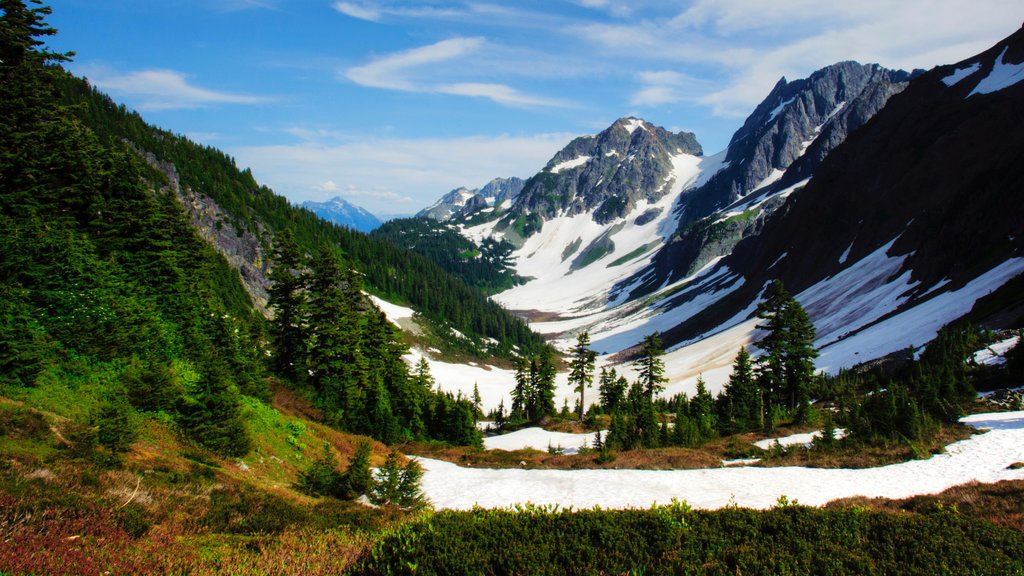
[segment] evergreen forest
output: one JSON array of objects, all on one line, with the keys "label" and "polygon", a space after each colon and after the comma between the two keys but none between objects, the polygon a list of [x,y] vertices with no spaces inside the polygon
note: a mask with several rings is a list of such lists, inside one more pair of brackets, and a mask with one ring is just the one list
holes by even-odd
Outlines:
[{"label": "evergreen forest", "polygon": [[[409,366],[410,338],[375,305],[371,295],[413,307],[438,336],[455,330],[468,336],[459,353],[515,363],[512,403],[491,414],[496,426],[508,430],[541,423],[609,432],[576,460],[608,465],[627,451],[696,447],[730,435],[773,432],[778,426],[845,425],[854,443],[918,442],[955,420],[972,393],[966,356],[977,347],[977,330],[967,325],[948,326],[920,358],[909,356],[899,370],[851,372],[828,378],[813,373],[814,331],[799,303],[779,284],[771,284],[757,313],[763,329],[757,358],[740,349],[728,387],[716,398],[701,386],[694,397],[663,398],[666,381],[661,335],[650,333],[634,353],[634,383],[610,369],[597,370],[586,331],[563,359],[525,324],[484,296],[519,281],[508,266],[509,246],[493,242],[474,252],[434,224],[400,223],[369,236],[324,222],[261,185],[224,153],[155,127],[61,67],[74,55],[52,52],[45,42],[57,33],[46,21],[52,10],[39,0],[0,1],[0,576],[143,574],[755,574],[1024,573],[1022,525],[980,494],[963,513],[939,497],[894,515],[859,505],[821,510],[781,500],[772,510],[693,511],[682,501],[645,510],[564,510],[526,505],[511,510],[432,511],[424,493],[424,466],[403,454],[435,453],[470,467],[483,451],[479,390],[470,398],[441,391],[425,358]],[[258,238],[267,261],[267,316],[261,312],[238,270],[197,230],[165,168],[170,164],[182,186],[212,198],[228,217],[221,225]],[[578,403],[555,406],[555,377],[565,366]],[[500,455],[519,467],[536,462],[534,451]],[[1019,375],[1024,365],[1018,345],[1007,370]],[[436,253],[461,253],[459,260],[444,262]]]}]

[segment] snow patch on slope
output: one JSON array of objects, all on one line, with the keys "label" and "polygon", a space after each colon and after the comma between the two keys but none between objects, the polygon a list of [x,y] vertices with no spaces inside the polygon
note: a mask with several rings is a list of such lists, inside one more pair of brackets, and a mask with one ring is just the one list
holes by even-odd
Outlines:
[{"label": "snow patch on slope", "polygon": [[975,73],[980,69],[981,65],[980,63],[975,63],[965,67],[957,69],[952,73],[941,80],[947,87],[951,87],[958,83],[965,78]]},{"label": "snow patch on slope", "polygon": [[585,164],[591,160],[591,156],[584,155],[576,158],[559,163],[550,169],[550,172],[557,174],[565,170],[576,168]]},{"label": "snow patch on slope", "polygon": [[[628,277],[645,265],[656,250],[652,248],[646,256],[620,261],[641,247],[664,242],[672,234],[671,208],[685,189],[690,188],[702,171],[703,158],[685,153],[672,157],[673,169],[666,183],[671,185],[669,192],[656,202],[641,201],[630,215],[605,225],[597,224],[589,214],[557,217],[545,222],[541,230],[527,239],[516,254],[516,270],[519,275],[533,280],[494,296],[496,301],[513,310],[538,310],[561,314],[573,314],[586,310],[599,311],[608,300],[608,291],[617,282]],[[578,253],[563,259],[563,250],[578,239],[583,250],[600,237],[617,227],[621,229],[609,236],[615,249],[583,268],[574,270],[573,263]],[[642,225],[634,225],[635,216],[651,209],[660,210],[659,216]],[[485,227],[463,230],[470,238],[483,237],[494,229]]]},{"label": "snow patch on slope", "polygon": [[422,485],[425,494],[437,509],[471,509],[475,504],[486,508],[508,507],[520,503],[580,508],[599,506],[612,509],[646,508],[655,503],[667,504],[673,498],[684,500],[695,508],[714,509],[734,504],[745,507],[766,508],[774,506],[782,495],[806,505],[818,506],[839,498],[855,496],[897,498],[940,492],[952,486],[974,481],[987,483],[1024,478],[1024,469],[1009,470],[1010,465],[1024,460],[1024,411],[993,414],[981,414],[962,419],[964,423],[990,431],[950,445],[945,452],[927,459],[868,469],[822,469],[795,467],[762,468],[752,467],[680,470],[510,470],[463,468],[451,463],[427,459],[419,459],[425,470]]},{"label": "snow patch on slope", "polygon": [[976,300],[994,291],[1015,276],[1024,272],[1024,258],[1012,258],[973,280],[959,290],[942,293],[909,309],[836,342],[824,346],[816,363],[817,367],[833,374],[846,367],[910,347],[919,347],[932,340],[942,326],[970,311]]},{"label": "snow patch on slope", "polygon": [[511,451],[527,448],[532,448],[538,450],[546,450],[549,446],[553,448],[562,448],[566,454],[577,453],[579,449],[593,446],[596,433],[577,434],[549,431],[536,427],[522,429],[508,434],[488,437],[484,439],[484,448]]},{"label": "snow patch on slope", "polygon": [[1024,62],[1014,64],[1005,62],[1005,54],[1009,47],[1005,47],[995,62],[993,68],[989,75],[982,79],[968,96],[968,98],[977,94],[987,94],[1001,90],[1024,80]]}]

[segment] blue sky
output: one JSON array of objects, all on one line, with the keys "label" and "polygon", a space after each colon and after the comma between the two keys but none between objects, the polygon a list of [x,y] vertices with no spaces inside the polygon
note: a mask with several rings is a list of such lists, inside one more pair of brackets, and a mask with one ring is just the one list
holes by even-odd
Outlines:
[{"label": "blue sky", "polygon": [[411,214],[457,186],[480,187],[495,176],[530,176],[574,136],[599,132],[620,117],[634,115],[670,129],[693,131],[708,154],[722,150],[745,117],[783,75],[794,80],[841,59],[874,62],[893,68],[927,68],[968,58],[1016,30],[1024,14],[1018,0],[859,0],[855,2],[732,0],[520,0],[513,2],[478,0],[54,0],[50,23],[61,31],[51,42],[53,48],[78,52],[70,68],[159,126],[226,151],[264,183],[295,202],[341,196],[380,215]]}]

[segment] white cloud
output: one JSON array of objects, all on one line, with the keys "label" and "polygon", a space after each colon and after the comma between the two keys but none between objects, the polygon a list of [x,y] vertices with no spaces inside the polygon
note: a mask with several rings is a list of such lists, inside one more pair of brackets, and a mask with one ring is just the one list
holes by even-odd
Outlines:
[{"label": "white cloud", "polygon": [[637,78],[641,86],[630,98],[630,104],[634,106],[656,106],[688,100],[692,100],[699,87],[704,87],[708,83],[682,73],[671,70],[662,70],[658,71],[648,71],[637,73]]},{"label": "white cloud", "polygon": [[338,11],[348,16],[358,19],[374,22],[380,21],[382,14],[378,8],[365,4],[357,4],[349,2],[345,2],[339,1],[334,4],[334,8]]},{"label": "white cloud", "polygon": [[401,203],[415,209],[427,206],[445,193],[460,186],[478,187],[499,176],[529,177],[539,171],[553,155],[576,135],[559,133],[520,136],[502,135],[491,137],[478,136],[447,139],[353,138],[343,143],[329,141],[282,145],[238,147],[228,150],[241,166],[251,166],[257,179],[297,203],[306,200],[322,200],[332,196],[360,197],[362,205],[372,212],[395,213],[395,204]]},{"label": "white cloud", "polygon": [[87,75],[92,83],[102,90],[124,97],[141,110],[162,110],[200,108],[216,104],[257,104],[271,102],[271,98],[211,90],[191,84],[183,73],[171,70],[153,69],[120,74],[109,73],[99,69]]},{"label": "white cloud", "polygon": [[349,80],[364,86],[407,91],[431,91],[418,83],[415,77],[416,70],[427,65],[449,61],[472,53],[485,43],[482,38],[455,38],[446,40],[379,58],[365,65],[351,68],[344,73]]},{"label": "white cloud", "polygon": [[434,78],[447,74],[437,69],[436,65],[457,61],[462,69],[464,59],[478,54],[487,44],[483,37],[455,38],[381,57],[361,66],[350,68],[343,73],[346,78],[362,86],[410,92],[431,93],[487,98],[503,106],[526,107],[565,106],[565,102],[526,94],[510,86],[498,83],[470,82],[441,83],[423,78]]},{"label": "white cloud", "polygon": [[512,107],[566,106],[565,102],[528,95],[502,84],[476,83],[461,83],[439,86],[435,89],[441,93],[474,97],[483,97],[488,98],[499,104]]},{"label": "white cloud", "polygon": [[[968,3],[961,0],[907,0],[897,3],[886,0],[863,0],[856,2],[820,2],[816,0],[776,0],[768,5],[759,0],[697,0],[674,17],[660,20],[650,19],[625,24],[597,23],[578,24],[568,30],[610,57],[626,52],[652,68],[673,64],[681,70],[705,69],[704,78],[716,84],[694,99],[720,116],[744,116],[764,97],[780,77],[800,78],[837,61],[852,60],[903,69],[924,68],[957,61],[984,49],[1012,31],[1012,23],[1019,21],[1019,1],[983,0]],[[634,103],[674,102],[672,83],[647,82],[631,97]],[[604,0],[586,0],[593,5],[603,4]]]}]

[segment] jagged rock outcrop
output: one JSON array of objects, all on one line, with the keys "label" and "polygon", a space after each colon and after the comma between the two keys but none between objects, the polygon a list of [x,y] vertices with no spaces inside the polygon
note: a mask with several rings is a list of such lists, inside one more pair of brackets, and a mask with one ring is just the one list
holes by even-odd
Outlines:
[{"label": "jagged rock outcrop", "polygon": [[269,266],[266,249],[260,239],[271,236],[263,226],[258,224],[258,235],[237,226],[234,218],[220,207],[212,198],[193,189],[181,186],[176,167],[170,162],[158,160],[152,153],[146,153],[145,158],[148,163],[166,176],[167,189],[173,192],[185,210],[193,226],[205,240],[211,244],[240,274],[243,284],[255,307],[265,316],[272,315],[267,306],[269,281],[267,277]]},{"label": "jagged rock outcrop", "polygon": [[671,187],[672,157],[681,154],[702,155],[702,149],[692,132],[673,133],[636,118],[622,118],[598,135],[577,138],[554,156],[540,173],[529,179],[506,218],[509,223],[522,216],[533,215],[543,221],[561,215],[573,215],[590,212],[598,223],[604,224],[629,214],[642,198],[653,202],[667,194]]},{"label": "jagged rock outcrop", "polygon": [[[901,266],[881,282],[904,278],[892,287],[905,300],[894,313],[898,313],[945,292],[958,289],[1003,264],[1017,270],[1024,255],[1024,220],[1020,216],[1024,167],[1024,71],[1024,32],[1023,28],[989,50],[957,64],[937,67],[915,78],[860,129],[853,132],[825,158],[806,187],[796,193],[767,221],[759,236],[744,239],[720,265],[743,277],[743,286],[715,305],[668,332],[667,341],[681,341],[712,328],[750,305],[767,281],[780,278],[794,295],[840,273],[887,246],[885,258],[901,258]],[[1002,295],[992,306],[996,311],[1019,305],[1024,298],[1020,292]],[[1019,323],[1019,315],[1009,319]]]},{"label": "jagged rock outcrop", "polygon": [[[874,64],[861,64],[849,61],[835,64],[819,70],[807,78],[789,82],[783,77],[730,140],[725,159],[728,165],[690,196],[681,218],[682,223],[692,222],[726,206],[766,183],[775,170],[784,171],[800,157],[825,129],[826,125],[873,86],[879,83],[890,85],[906,83],[910,76],[907,72],[889,70]],[[872,106],[876,112],[884,103],[883,94],[895,92],[890,89],[869,91],[864,101],[856,106],[859,114],[870,113]],[[847,123],[835,122],[828,132],[832,147],[845,138]],[[825,154],[832,148],[822,145]]]},{"label": "jagged rock outcrop", "polygon": [[469,189],[461,187],[451,191],[429,207],[418,212],[415,217],[424,217],[443,222],[469,216],[487,208],[493,207],[498,210],[509,207],[518,195],[522,191],[525,181],[517,177],[495,178],[483,187],[479,189]]},{"label": "jagged rock outcrop", "polygon": [[650,268],[637,275],[645,278],[633,292],[633,298],[649,293],[661,285],[689,276],[715,258],[729,254],[739,241],[760,231],[771,212],[783,204],[784,198],[774,197],[780,192],[810,178],[823,159],[853,131],[860,127],[882,108],[891,97],[904,89],[911,75],[905,72],[888,70],[875,64],[863,65],[853,62],[842,62],[819,70],[806,79],[788,82],[783,78],[734,135],[725,156],[726,165],[703,185],[687,193],[685,201],[676,208],[680,226],[656,257]]}]

